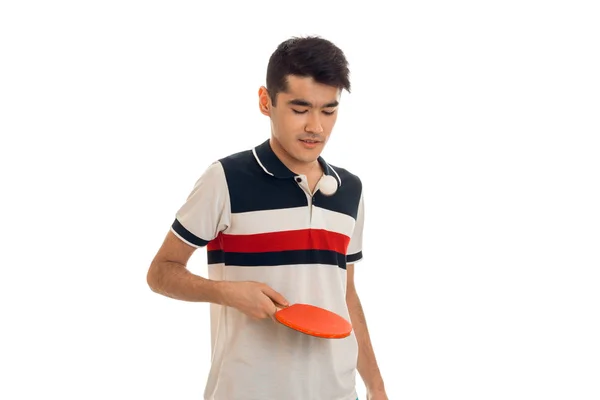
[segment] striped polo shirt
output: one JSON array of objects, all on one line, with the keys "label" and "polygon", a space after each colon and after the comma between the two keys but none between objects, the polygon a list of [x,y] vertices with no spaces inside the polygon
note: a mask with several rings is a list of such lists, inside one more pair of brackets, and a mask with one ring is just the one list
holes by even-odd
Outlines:
[{"label": "striped polo shirt", "polygon": [[[338,188],[334,195],[326,196],[317,189],[311,194],[306,176],[293,173],[277,158],[268,140],[254,148],[231,155],[214,162],[206,169],[177,213],[171,229],[180,239],[193,246],[207,248],[208,278],[216,280],[264,282],[283,295],[291,303],[307,303],[328,309],[350,319],[346,303],[346,265],[362,260],[363,195],[360,178],[344,169],[330,165],[320,156],[318,160],[325,174],[335,177]],[[344,339],[324,339],[302,334],[270,319],[255,320],[235,309],[210,303],[211,343],[211,367],[205,390],[205,400],[356,400],[355,376],[358,348],[354,333]]]}]

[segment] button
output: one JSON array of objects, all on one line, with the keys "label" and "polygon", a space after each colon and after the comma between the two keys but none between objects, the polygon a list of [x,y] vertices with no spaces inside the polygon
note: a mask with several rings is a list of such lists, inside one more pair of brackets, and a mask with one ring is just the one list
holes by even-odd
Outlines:
[{"label": "button", "polygon": [[296,177],[296,181],[299,183],[302,182],[302,178],[300,177]]}]

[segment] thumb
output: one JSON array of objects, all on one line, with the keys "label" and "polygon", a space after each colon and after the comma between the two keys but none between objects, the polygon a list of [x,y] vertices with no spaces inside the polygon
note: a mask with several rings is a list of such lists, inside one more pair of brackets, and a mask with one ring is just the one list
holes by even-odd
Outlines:
[{"label": "thumb", "polygon": [[272,288],[268,286],[265,286],[262,291],[266,295],[277,305],[284,307],[288,307],[289,303],[285,297],[283,295],[276,291]]}]

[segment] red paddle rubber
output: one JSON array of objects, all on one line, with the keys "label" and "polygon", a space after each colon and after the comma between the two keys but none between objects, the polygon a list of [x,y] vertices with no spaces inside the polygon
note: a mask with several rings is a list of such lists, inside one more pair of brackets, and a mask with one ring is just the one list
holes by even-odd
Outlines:
[{"label": "red paddle rubber", "polygon": [[297,303],[279,310],[275,314],[276,320],[288,327],[308,335],[323,338],[343,338],[349,336],[352,330],[351,323],[339,315],[328,310],[308,304]]}]

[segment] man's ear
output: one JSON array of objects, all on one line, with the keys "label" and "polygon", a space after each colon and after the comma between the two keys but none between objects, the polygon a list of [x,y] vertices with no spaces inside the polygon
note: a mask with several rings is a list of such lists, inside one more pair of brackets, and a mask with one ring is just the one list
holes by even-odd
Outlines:
[{"label": "man's ear", "polygon": [[271,115],[271,109],[272,105],[270,97],[266,87],[262,86],[259,89],[258,93],[259,97],[259,109],[261,113],[265,115],[270,117]]}]

